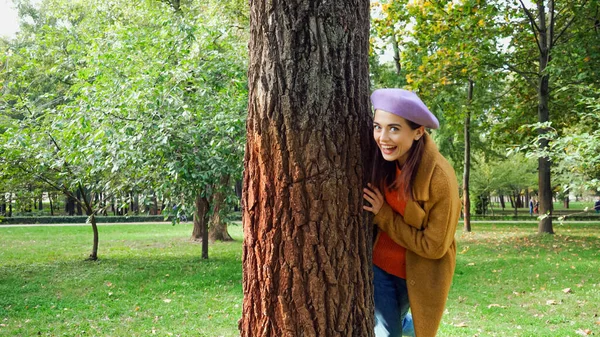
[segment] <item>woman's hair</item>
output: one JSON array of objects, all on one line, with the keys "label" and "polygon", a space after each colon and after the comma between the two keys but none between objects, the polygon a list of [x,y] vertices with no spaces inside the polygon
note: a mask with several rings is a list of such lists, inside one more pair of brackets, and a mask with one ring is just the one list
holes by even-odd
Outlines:
[{"label": "woman's hair", "polygon": [[[422,136],[417,140],[413,140],[413,144],[408,152],[406,161],[401,168],[401,174],[396,178],[396,166],[400,164],[396,161],[386,161],[378,148],[374,151],[374,158],[372,168],[372,174],[371,181],[383,194],[386,189],[400,189],[403,195],[410,199],[414,199],[412,188],[425,147],[426,137]],[[409,120],[405,120],[413,131],[421,126]]]}]

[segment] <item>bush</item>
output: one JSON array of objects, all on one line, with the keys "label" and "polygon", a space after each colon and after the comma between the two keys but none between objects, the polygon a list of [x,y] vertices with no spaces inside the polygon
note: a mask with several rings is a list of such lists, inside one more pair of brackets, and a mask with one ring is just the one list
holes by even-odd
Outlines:
[{"label": "bush", "polygon": [[[51,224],[64,223],[85,224],[88,218],[87,216],[40,216],[36,217],[28,216],[20,216],[18,217],[8,217],[0,218],[0,225],[5,224]],[[171,221],[172,217],[166,219],[161,215],[152,216],[148,215],[136,215],[134,216],[97,216],[96,219],[97,223],[112,223],[135,222],[158,222]]]}]

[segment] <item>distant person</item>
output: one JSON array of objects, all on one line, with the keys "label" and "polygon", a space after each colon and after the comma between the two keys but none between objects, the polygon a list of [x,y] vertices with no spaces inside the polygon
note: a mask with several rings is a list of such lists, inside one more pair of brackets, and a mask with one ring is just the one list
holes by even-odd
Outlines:
[{"label": "distant person", "polygon": [[530,216],[532,216],[534,211],[534,199],[532,198],[530,198],[529,203],[529,210]]},{"label": "distant person", "polygon": [[534,209],[534,213],[537,214],[538,214],[539,210],[539,201],[536,201],[535,204]]},{"label": "distant person", "polygon": [[596,213],[600,213],[600,196],[599,196],[596,201],[594,207],[594,208],[596,212]]}]

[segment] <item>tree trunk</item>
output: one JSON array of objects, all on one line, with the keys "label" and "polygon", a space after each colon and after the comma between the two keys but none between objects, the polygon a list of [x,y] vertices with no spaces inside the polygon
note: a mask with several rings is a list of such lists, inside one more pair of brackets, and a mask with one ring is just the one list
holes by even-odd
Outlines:
[{"label": "tree trunk", "polygon": [[213,197],[213,211],[210,223],[209,238],[212,243],[217,240],[222,241],[229,241],[233,240],[227,231],[227,225],[221,218],[220,212],[221,210],[222,204],[224,201],[225,194],[219,191],[219,188],[226,188],[229,184],[229,175],[223,175],[220,180],[220,186],[214,194]]},{"label": "tree trunk", "polygon": [[[80,203],[74,202],[74,204],[76,207],[77,211],[77,215],[83,215],[83,211]],[[83,194],[78,189],[76,192],[76,197],[78,200],[82,200],[82,198],[85,198],[85,195],[81,195]]]},{"label": "tree trunk", "polygon": [[505,203],[504,196],[503,194],[500,194],[499,197],[502,210],[504,211],[506,207]]},{"label": "tree trunk", "polygon": [[563,206],[565,209],[569,209],[569,197],[568,195],[564,197],[563,202]]},{"label": "tree trunk", "polygon": [[48,193],[49,204],[50,210],[50,215],[53,216],[54,216],[54,207],[52,199],[51,193]]},{"label": "tree trunk", "polygon": [[43,210],[43,192],[40,196],[38,203],[38,210],[41,210],[39,211]]},{"label": "tree trunk", "polygon": [[158,213],[158,203],[157,198],[155,192],[152,192],[151,204],[149,213],[151,214],[149,215],[157,215]]},{"label": "tree trunk", "polygon": [[518,196],[514,191],[513,194],[511,197],[511,203],[513,207],[514,213],[512,214],[516,217],[518,216],[518,212],[517,201]]},{"label": "tree trunk", "polygon": [[[551,35],[549,31],[555,25],[552,21],[546,26],[546,10],[544,1],[538,1],[538,14],[540,54],[539,61],[539,72],[540,76],[538,94],[539,101],[538,110],[538,122],[543,123],[549,121],[549,107],[548,105],[550,93],[549,88],[549,75],[546,69],[550,60],[551,41],[549,39]],[[539,214],[548,216],[542,216],[538,226],[538,233],[548,233],[553,234],[552,217],[551,217],[553,208],[552,201],[551,176],[551,163],[547,157],[543,157],[538,160],[539,210]],[[539,142],[539,146],[541,150],[545,150],[548,146],[548,140],[544,139]],[[549,11],[551,14],[554,10],[553,5],[553,1],[549,1],[550,6]],[[540,129],[539,134],[545,134],[548,129]]]},{"label": "tree trunk", "polygon": [[202,240],[202,259],[208,259],[208,218],[209,204],[208,199],[199,192],[198,191],[195,201],[194,223],[192,235],[191,239],[197,241]]},{"label": "tree trunk", "polygon": [[[471,110],[471,105],[473,97],[473,90],[474,82],[470,79],[468,82],[467,101],[467,105],[464,126],[464,140],[465,144],[464,153],[464,163],[463,186],[463,195],[464,217],[464,231],[471,232],[470,213],[470,199],[469,188],[470,166],[471,157],[470,150],[470,132]],[[485,207],[483,207],[484,211],[485,216]]]},{"label": "tree trunk", "polygon": [[13,211],[12,202],[12,192],[9,193],[8,211],[8,217],[12,217],[12,209]]},{"label": "tree trunk", "polygon": [[193,216],[193,229],[191,239],[197,241],[201,240],[203,236],[203,230],[205,226],[202,222],[202,219],[204,219],[204,215],[207,211],[204,203],[203,202],[203,198],[200,193],[198,193],[195,200],[195,208]]},{"label": "tree trunk", "polygon": [[396,74],[399,75],[401,74],[401,68],[400,55],[398,42],[396,37],[394,33],[391,38],[392,45],[393,49],[393,57],[394,63],[396,70]]},{"label": "tree trunk", "polygon": [[240,331],[242,337],[341,336],[373,337],[373,302],[371,244],[372,230],[363,211],[362,187],[366,184],[366,165],[373,144],[368,99],[369,1],[348,0],[321,2],[299,0],[292,3],[280,1],[251,1],[249,79],[249,100],[243,195],[243,286],[244,298]]},{"label": "tree trunk", "polygon": [[91,213],[90,214],[91,210],[86,211],[90,217],[90,222],[92,227],[93,233],[93,246],[92,251],[88,259],[94,261],[98,259],[97,253],[98,251],[98,247],[99,237],[95,214]]}]

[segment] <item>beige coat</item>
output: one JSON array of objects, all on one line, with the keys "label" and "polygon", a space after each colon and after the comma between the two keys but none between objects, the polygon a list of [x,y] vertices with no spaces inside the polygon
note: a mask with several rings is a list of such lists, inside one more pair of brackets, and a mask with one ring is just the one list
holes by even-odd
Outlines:
[{"label": "beige coat", "polygon": [[435,336],[441,321],[455,268],[456,260],[456,244],[454,239],[461,208],[457,180],[453,168],[439,152],[430,136],[426,134],[426,145],[413,187],[415,200],[407,200],[404,217],[396,213],[386,202],[374,218],[374,223],[400,245],[407,248],[406,257],[406,278],[411,311],[413,316],[416,336],[421,337]]}]

